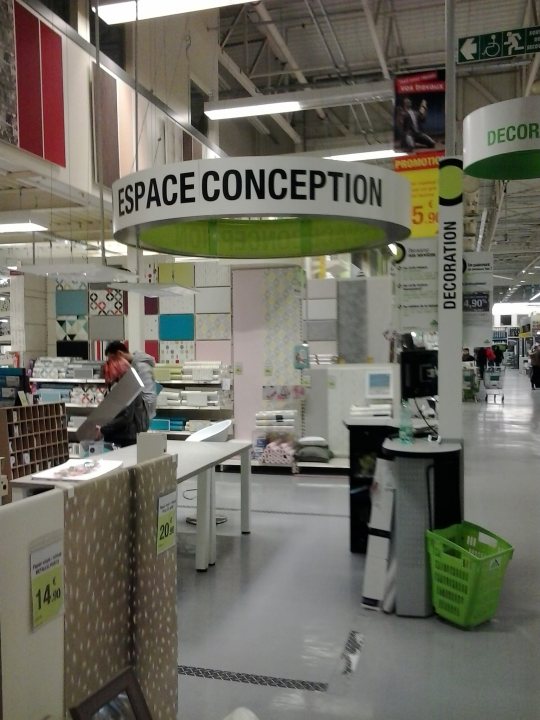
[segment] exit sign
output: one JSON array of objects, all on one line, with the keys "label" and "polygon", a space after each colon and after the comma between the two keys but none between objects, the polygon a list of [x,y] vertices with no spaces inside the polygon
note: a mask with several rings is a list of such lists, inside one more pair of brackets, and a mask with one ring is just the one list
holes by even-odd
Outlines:
[{"label": "exit sign", "polygon": [[472,35],[460,38],[458,42],[458,64],[493,60],[513,57],[530,53],[540,52],[540,26],[499,31],[480,35]]}]

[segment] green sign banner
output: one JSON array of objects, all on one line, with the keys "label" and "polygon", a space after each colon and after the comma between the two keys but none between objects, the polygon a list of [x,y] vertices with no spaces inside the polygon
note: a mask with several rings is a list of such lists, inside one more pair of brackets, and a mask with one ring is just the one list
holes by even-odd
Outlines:
[{"label": "green sign banner", "polygon": [[508,180],[535,178],[540,177],[540,121],[535,118],[540,118],[540,96],[530,96],[501,102],[481,108],[465,117],[463,127],[464,157],[464,168],[467,174],[478,178]]},{"label": "green sign banner", "polygon": [[518,55],[540,52],[540,26],[534,26],[525,28],[506,30],[479,35],[472,35],[460,38],[458,42],[458,64],[484,61],[514,57]]}]

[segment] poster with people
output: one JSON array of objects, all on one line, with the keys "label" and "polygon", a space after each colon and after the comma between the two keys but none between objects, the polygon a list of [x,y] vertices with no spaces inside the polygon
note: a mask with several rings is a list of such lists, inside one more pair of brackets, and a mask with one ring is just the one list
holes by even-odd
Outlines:
[{"label": "poster with people", "polygon": [[394,148],[396,152],[415,153],[444,149],[445,133],[445,70],[433,70],[412,75],[400,75],[395,78]]}]

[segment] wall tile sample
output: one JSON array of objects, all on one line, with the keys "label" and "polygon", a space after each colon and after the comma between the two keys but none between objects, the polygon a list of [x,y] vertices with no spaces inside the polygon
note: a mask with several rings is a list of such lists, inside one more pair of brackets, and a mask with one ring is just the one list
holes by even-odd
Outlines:
[{"label": "wall tile sample", "polygon": [[159,340],[159,316],[155,315],[149,315],[143,317],[143,336],[145,340]]},{"label": "wall tile sample", "polygon": [[194,287],[194,283],[195,279],[194,274],[194,263],[166,263],[158,265],[158,281],[163,284],[174,283],[187,287]]},{"label": "wall tile sample", "polygon": [[161,314],[175,314],[188,313],[193,314],[195,310],[195,300],[194,295],[179,295],[177,296],[164,296],[160,298],[159,309]]},{"label": "wall tile sample", "polygon": [[92,286],[89,287],[89,311],[90,315],[98,316],[110,316],[127,314],[127,309],[125,301],[125,291],[111,288],[101,289],[96,289]]},{"label": "wall tile sample", "polygon": [[334,279],[307,279],[307,297],[310,299],[324,299],[329,298],[334,300],[337,296],[337,281]]},{"label": "wall tile sample", "polygon": [[231,314],[199,314],[195,316],[196,320],[196,340],[218,340],[231,338]]},{"label": "wall tile sample", "polygon": [[56,353],[58,357],[78,357],[84,359],[88,359],[89,351],[89,346],[88,342],[80,341],[57,341],[56,346]]},{"label": "wall tile sample", "polygon": [[124,316],[99,316],[91,315],[89,319],[89,336],[91,340],[121,340],[125,338],[124,320]]},{"label": "wall tile sample", "polygon": [[195,360],[195,343],[192,341],[168,341],[168,342],[159,342],[159,362],[164,363],[180,364],[188,360]]},{"label": "wall tile sample", "polygon": [[325,320],[329,319],[333,320],[337,319],[337,299],[308,299],[307,304],[307,318],[311,320]]},{"label": "wall tile sample", "polygon": [[84,315],[85,316],[70,316],[60,317],[56,319],[56,339],[61,341],[64,340],[88,340],[88,316]]},{"label": "wall tile sample", "polygon": [[367,286],[364,278],[353,280],[339,280],[338,285],[338,354],[348,363],[360,363],[365,361],[367,342]]},{"label": "wall tile sample", "polygon": [[56,290],[88,290],[88,285],[87,281],[85,281],[73,278],[72,279],[60,278],[56,278]]},{"label": "wall tile sample", "polygon": [[218,262],[200,262],[195,264],[195,287],[208,287],[231,286],[231,275],[230,266],[222,264]]},{"label": "wall tile sample", "polygon": [[55,295],[56,303],[56,316],[78,316],[87,315],[89,307],[88,294],[87,290],[58,290]]},{"label": "wall tile sample", "polygon": [[308,341],[337,341],[337,320],[310,320],[305,323],[305,330],[304,335]]},{"label": "wall tile sample", "polygon": [[146,297],[145,295],[144,302],[144,309],[145,315],[159,315],[159,297]]},{"label": "wall tile sample", "polygon": [[168,340],[194,340],[194,318],[193,314],[174,314],[170,315],[159,315],[159,339],[163,341]]},{"label": "wall tile sample", "polygon": [[144,345],[144,351],[150,355],[159,363],[159,344],[160,344],[158,340],[145,340]]},{"label": "wall tile sample", "polygon": [[211,288],[202,288],[198,289],[195,299],[195,310],[197,314],[202,313],[231,313],[231,291],[229,287],[213,287]]},{"label": "wall tile sample", "polygon": [[197,360],[220,361],[229,366],[232,362],[232,343],[228,340],[214,340],[202,341],[198,340],[196,343],[196,350],[195,352]]}]

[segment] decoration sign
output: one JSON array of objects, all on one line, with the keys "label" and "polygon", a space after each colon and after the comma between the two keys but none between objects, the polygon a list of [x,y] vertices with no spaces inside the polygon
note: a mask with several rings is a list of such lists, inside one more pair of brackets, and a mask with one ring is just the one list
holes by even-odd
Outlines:
[{"label": "decoration sign", "polygon": [[63,578],[63,542],[59,540],[44,547],[35,550],[30,553],[30,572],[32,603],[32,627],[35,629],[58,615],[62,611],[64,599]]},{"label": "decoration sign", "polygon": [[192,161],[148,169],[122,178],[113,184],[113,224],[115,239],[135,246],[138,228],[140,246],[147,249],[211,257],[287,257],[331,254],[380,245],[408,237],[410,197],[409,182],[389,170],[359,163],[350,166],[338,161],[292,156],[277,156]]},{"label": "decoration sign", "polygon": [[175,546],[176,540],[176,522],[177,500],[177,492],[175,490],[158,498],[157,511],[157,555]]},{"label": "decoration sign", "polygon": [[525,28],[506,30],[477,35],[472,35],[460,38],[458,42],[458,64],[506,58],[532,53],[540,52],[540,26],[534,26]]},{"label": "decoration sign", "polygon": [[539,96],[529,96],[493,104],[479,109],[465,117],[463,129],[464,147],[464,169],[468,175],[481,178],[506,180],[525,179],[540,177],[540,100]]}]

